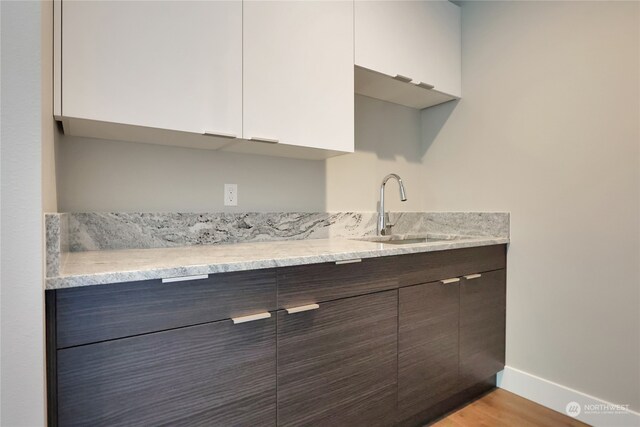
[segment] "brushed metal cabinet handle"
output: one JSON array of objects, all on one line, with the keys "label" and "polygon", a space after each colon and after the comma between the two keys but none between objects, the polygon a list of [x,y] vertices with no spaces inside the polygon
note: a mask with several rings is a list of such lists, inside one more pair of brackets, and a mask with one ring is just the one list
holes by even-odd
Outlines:
[{"label": "brushed metal cabinet handle", "polygon": [[237,135],[217,132],[206,131],[202,134],[206,136],[217,137],[232,139],[236,139],[237,137]]},{"label": "brushed metal cabinet handle", "polygon": [[187,281],[198,280],[207,279],[209,275],[205,274],[203,275],[198,275],[184,276],[178,277],[162,278],[162,283],[169,283]]},{"label": "brushed metal cabinet handle", "polygon": [[472,275],[467,275],[463,277],[467,280],[469,280],[476,279],[481,277],[483,275],[479,274],[470,274]]},{"label": "brushed metal cabinet handle", "polygon": [[394,79],[407,83],[412,81],[412,78],[398,74],[395,74],[397,75],[393,77]]},{"label": "brushed metal cabinet handle", "polygon": [[451,279],[447,279],[441,280],[441,283],[447,285],[447,284],[451,284],[455,283],[460,282],[460,278],[449,278]]},{"label": "brushed metal cabinet handle", "polygon": [[253,137],[249,138],[249,140],[254,142],[258,142],[271,144],[275,144],[279,143],[279,140],[277,139],[273,139],[257,137]]},{"label": "brushed metal cabinet handle", "polygon": [[284,309],[286,310],[288,314],[292,314],[309,311],[319,309],[320,306],[317,304],[311,304],[307,305],[289,308]]},{"label": "brushed metal cabinet handle", "polygon": [[338,265],[349,264],[354,263],[358,263],[362,261],[362,259],[358,259],[360,258],[356,259],[344,260],[335,261],[335,264]]},{"label": "brushed metal cabinet handle", "polygon": [[427,83],[421,82],[417,83],[415,85],[422,88],[430,90],[434,89],[435,86]]},{"label": "brushed metal cabinet handle", "polygon": [[272,313],[266,312],[263,313],[261,313],[245,316],[232,318],[231,320],[232,320],[234,324],[238,324],[265,319],[270,318]]}]

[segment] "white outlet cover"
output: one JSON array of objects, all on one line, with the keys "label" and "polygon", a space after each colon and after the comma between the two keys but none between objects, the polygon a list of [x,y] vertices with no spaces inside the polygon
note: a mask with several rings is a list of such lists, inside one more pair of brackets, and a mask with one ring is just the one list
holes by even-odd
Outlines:
[{"label": "white outlet cover", "polygon": [[238,206],[238,188],[237,184],[224,184],[224,206]]}]

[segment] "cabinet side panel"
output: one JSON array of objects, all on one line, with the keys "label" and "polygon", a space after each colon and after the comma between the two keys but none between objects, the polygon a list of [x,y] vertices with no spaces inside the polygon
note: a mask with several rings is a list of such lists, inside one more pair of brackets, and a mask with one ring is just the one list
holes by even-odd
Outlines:
[{"label": "cabinet side panel", "polygon": [[45,301],[46,361],[47,398],[47,427],[55,427],[58,425],[57,420],[57,411],[58,407],[57,394],[57,370],[56,317],[56,290],[47,290],[45,293]]},{"label": "cabinet side panel", "polygon": [[53,74],[53,114],[56,119],[59,119],[62,115],[62,0],[54,0],[53,3]]}]

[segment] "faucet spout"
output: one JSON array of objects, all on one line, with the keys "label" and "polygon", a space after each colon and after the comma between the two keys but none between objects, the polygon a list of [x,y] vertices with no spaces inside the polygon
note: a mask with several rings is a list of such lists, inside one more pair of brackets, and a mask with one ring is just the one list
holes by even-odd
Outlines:
[{"label": "faucet spout", "polygon": [[384,177],[382,181],[380,188],[380,194],[379,209],[378,214],[377,229],[378,235],[387,235],[391,233],[391,225],[388,224],[388,220],[384,205],[385,193],[385,186],[388,180],[392,178],[398,182],[400,193],[400,198],[402,202],[407,200],[405,187],[401,178],[399,175],[392,173]]}]

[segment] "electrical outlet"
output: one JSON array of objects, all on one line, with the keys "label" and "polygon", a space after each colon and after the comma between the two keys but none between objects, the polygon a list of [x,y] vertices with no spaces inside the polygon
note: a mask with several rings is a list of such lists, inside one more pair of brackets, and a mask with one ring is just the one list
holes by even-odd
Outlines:
[{"label": "electrical outlet", "polygon": [[224,206],[238,206],[238,189],[237,184],[224,184]]}]

